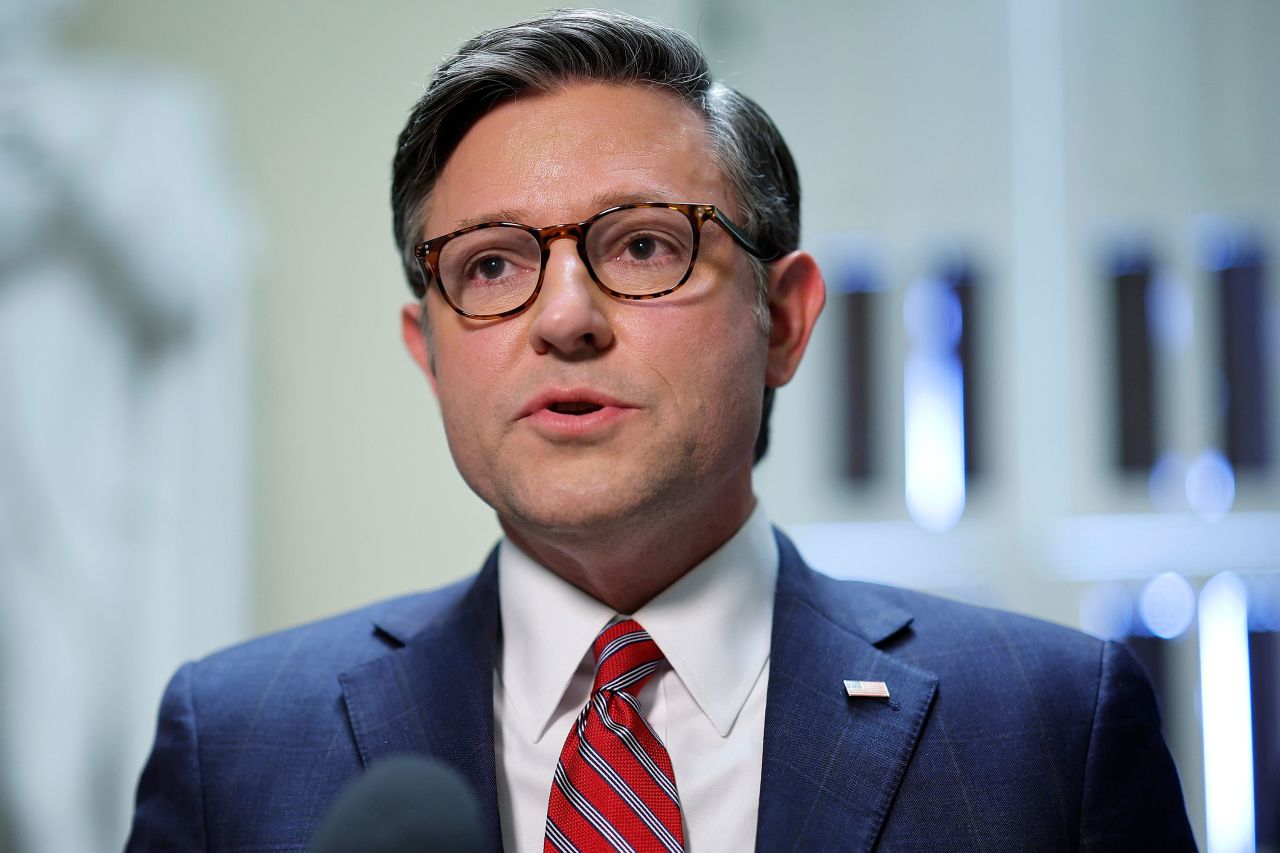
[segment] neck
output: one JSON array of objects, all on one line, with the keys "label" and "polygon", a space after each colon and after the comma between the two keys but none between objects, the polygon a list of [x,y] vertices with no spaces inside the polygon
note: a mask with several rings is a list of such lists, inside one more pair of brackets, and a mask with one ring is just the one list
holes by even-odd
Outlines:
[{"label": "neck", "polygon": [[604,529],[582,530],[543,530],[503,516],[499,519],[505,534],[534,560],[584,592],[622,614],[632,614],[721,547],[742,527],[757,502],[748,485],[746,492],[698,512],[683,510],[639,524],[629,519]]}]

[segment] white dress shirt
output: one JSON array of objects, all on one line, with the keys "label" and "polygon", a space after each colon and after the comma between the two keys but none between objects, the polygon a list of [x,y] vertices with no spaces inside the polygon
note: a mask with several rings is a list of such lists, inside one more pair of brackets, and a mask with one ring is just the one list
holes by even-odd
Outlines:
[{"label": "white dress shirt", "polygon": [[[765,511],[758,505],[742,528],[722,547],[631,616],[647,630],[667,658],[638,696],[645,716],[670,753],[684,817],[686,850],[703,853],[754,848],[760,784],[773,599],[780,556]],[[499,589],[503,636],[494,683],[495,749],[500,816],[505,848],[510,853],[541,852],[552,776],[569,730],[590,695],[595,668],[590,646],[598,633],[621,615],[534,562],[508,539],[499,548]]]}]

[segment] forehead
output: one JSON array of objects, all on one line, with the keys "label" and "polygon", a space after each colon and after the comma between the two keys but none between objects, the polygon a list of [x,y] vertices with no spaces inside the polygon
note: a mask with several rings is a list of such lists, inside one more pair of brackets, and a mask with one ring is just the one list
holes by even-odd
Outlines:
[{"label": "forehead", "polygon": [[705,120],[676,97],[658,88],[580,82],[554,92],[525,95],[500,105],[477,121],[451,154],[433,189],[424,236],[438,235],[479,221],[514,220],[534,226],[581,220],[610,205],[632,201],[673,201],[727,204],[724,183],[711,146]]}]

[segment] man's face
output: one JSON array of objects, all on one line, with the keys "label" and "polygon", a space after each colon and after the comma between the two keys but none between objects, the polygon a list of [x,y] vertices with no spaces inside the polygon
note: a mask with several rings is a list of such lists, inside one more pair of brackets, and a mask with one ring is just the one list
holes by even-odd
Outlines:
[{"label": "man's face", "polygon": [[[426,297],[433,379],[452,453],[464,478],[511,529],[586,533],[605,532],[620,525],[667,525],[674,514],[721,510],[736,515],[750,508],[752,451],[760,419],[768,343],[752,313],[755,287],[748,258],[716,225],[706,226],[693,275],[679,291],[659,299],[626,302],[607,295],[591,280],[571,239],[553,241],[540,295],[527,311],[503,320],[472,321],[455,314],[432,288]],[[522,96],[491,111],[468,132],[447,162],[433,191],[423,238],[443,234],[475,222],[504,220],[539,226],[581,221],[609,206],[634,201],[711,202],[739,216],[711,152],[702,118],[668,94],[642,87],[576,84],[554,94]]]}]

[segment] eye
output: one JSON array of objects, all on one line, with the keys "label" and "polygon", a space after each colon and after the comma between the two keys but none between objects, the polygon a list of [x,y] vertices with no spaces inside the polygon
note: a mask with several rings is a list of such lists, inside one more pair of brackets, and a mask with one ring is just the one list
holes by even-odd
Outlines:
[{"label": "eye", "polygon": [[501,278],[508,270],[509,262],[502,257],[492,255],[478,259],[475,263],[474,270],[476,277],[488,280],[495,280]]},{"label": "eye", "polygon": [[651,232],[633,232],[620,241],[620,245],[611,255],[616,261],[645,264],[666,263],[673,260],[682,254],[682,250],[677,241],[665,235],[650,231]]},{"label": "eye", "polygon": [[651,236],[640,236],[642,237],[633,238],[625,248],[625,252],[634,260],[649,260],[654,255],[658,248],[658,244],[655,238]]},{"label": "eye", "polygon": [[642,205],[634,208],[623,208],[603,214],[588,233],[587,252],[595,272],[603,276],[606,286],[618,291],[641,294],[663,289],[675,283],[688,267],[693,252],[696,235],[685,215],[677,210],[666,207]]},{"label": "eye", "polygon": [[471,286],[484,286],[508,283],[517,278],[523,279],[532,268],[523,258],[513,257],[509,251],[500,251],[491,250],[481,252],[466,260],[461,266],[458,281]]}]

